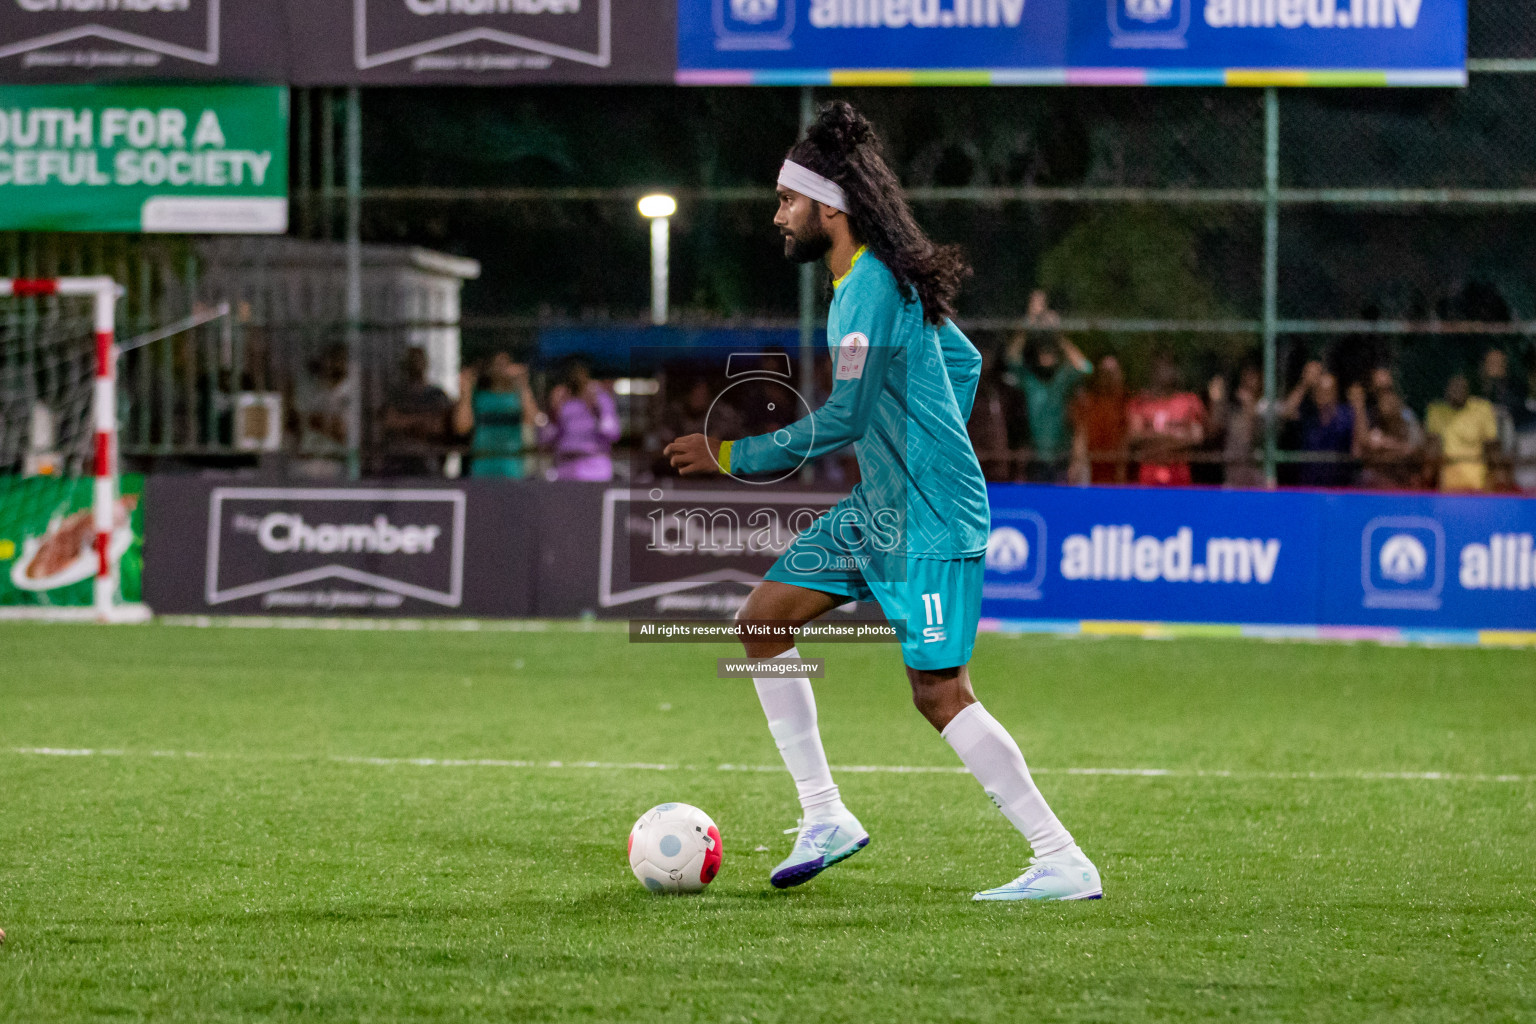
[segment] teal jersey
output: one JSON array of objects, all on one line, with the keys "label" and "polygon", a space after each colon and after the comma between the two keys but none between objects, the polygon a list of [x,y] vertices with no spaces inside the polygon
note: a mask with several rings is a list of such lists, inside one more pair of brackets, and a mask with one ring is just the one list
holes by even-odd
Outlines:
[{"label": "teal jersey", "polygon": [[496,477],[521,478],[525,476],[523,414],[522,397],[516,392],[475,391],[472,400],[475,427],[471,444],[471,475],[477,477]]},{"label": "teal jersey", "polygon": [[888,267],[862,249],[849,273],[837,282],[828,315],[827,339],[834,366],[832,391],[817,411],[777,432],[734,441],[727,454],[729,471],[745,475],[790,471],[802,463],[853,443],[862,479],[842,505],[854,507],[877,534],[890,535],[889,525],[897,522],[902,550],[911,557],[963,558],[985,552],[990,515],[984,478],[965,428],[980,375],[981,357],[963,333],[948,320],[939,328],[925,322],[919,301],[905,299]]}]

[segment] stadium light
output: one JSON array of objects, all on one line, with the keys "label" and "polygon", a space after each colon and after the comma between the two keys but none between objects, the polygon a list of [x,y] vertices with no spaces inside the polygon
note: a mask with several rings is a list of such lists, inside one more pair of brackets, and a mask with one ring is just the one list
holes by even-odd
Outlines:
[{"label": "stadium light", "polygon": [[651,220],[651,263],[652,293],[651,314],[652,324],[663,325],[668,317],[669,240],[670,217],[676,212],[677,204],[672,196],[664,194],[651,194],[641,198],[637,204],[640,214]]}]

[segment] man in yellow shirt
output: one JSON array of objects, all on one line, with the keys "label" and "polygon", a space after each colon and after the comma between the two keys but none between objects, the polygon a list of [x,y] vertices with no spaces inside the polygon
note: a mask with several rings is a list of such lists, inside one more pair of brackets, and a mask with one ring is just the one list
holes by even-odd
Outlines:
[{"label": "man in yellow shirt", "polygon": [[1468,379],[1457,373],[1447,384],[1444,401],[1429,404],[1424,428],[1438,443],[1440,458],[1440,490],[1445,491],[1483,491],[1487,486],[1489,448],[1498,439],[1498,424],[1494,408],[1487,399],[1471,397]]}]

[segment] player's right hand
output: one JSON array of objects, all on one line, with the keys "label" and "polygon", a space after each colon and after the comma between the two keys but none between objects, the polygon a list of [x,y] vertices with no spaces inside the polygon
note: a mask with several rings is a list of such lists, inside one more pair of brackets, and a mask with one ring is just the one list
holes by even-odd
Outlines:
[{"label": "player's right hand", "polygon": [[718,455],[721,443],[719,439],[707,437],[703,434],[693,434],[678,438],[665,447],[662,454],[669,459],[670,465],[685,477],[718,473],[722,471],[718,461]]}]

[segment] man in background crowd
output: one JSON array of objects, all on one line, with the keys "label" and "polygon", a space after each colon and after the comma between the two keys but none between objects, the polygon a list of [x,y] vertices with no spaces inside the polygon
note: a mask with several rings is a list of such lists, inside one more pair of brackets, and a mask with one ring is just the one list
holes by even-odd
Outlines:
[{"label": "man in background crowd", "polygon": [[715,402],[717,392],[706,377],[700,376],[685,384],[681,398],[667,402],[650,436],[649,448],[652,453],[652,474],[658,476],[678,476],[661,452],[672,439],[693,434],[706,434],[724,440],[735,440],[743,437],[743,420],[732,401]]},{"label": "man in background crowd", "polygon": [[1031,480],[1057,483],[1065,481],[1071,453],[1068,407],[1079,384],[1092,370],[1092,365],[1059,330],[1060,316],[1049,307],[1047,294],[1038,288],[1031,295],[1027,316],[1028,329],[1013,336],[1008,347],[1008,369],[1012,384],[1022,392],[1027,402],[1029,427],[1034,454],[1028,475]]},{"label": "man in background crowd", "polygon": [[402,361],[402,376],[387,392],[382,417],[383,447],[380,469],[382,476],[442,476],[444,459],[450,437],[450,414],[454,404],[444,391],[427,380],[428,361],[425,351],[418,346],[407,349]]},{"label": "man in background crowd", "polygon": [[1298,465],[1295,481],[1303,486],[1322,487],[1345,487],[1353,482],[1355,468],[1351,458],[1359,455],[1365,432],[1365,393],[1361,384],[1351,385],[1349,404],[1339,402],[1339,381],[1319,360],[1311,360],[1304,366],[1301,378],[1281,407],[1281,416],[1297,425],[1297,448],[1312,457]]},{"label": "man in background crowd", "polygon": [[1098,484],[1127,482],[1127,396],[1123,370],[1116,356],[1110,354],[1101,357],[1091,376],[1072,404],[1072,421],[1074,429],[1074,461],[1073,482]]},{"label": "man in background crowd", "polygon": [[1395,404],[1401,411],[1401,418],[1407,426],[1408,435],[1422,437],[1423,429],[1420,419],[1402,396],[1401,391],[1397,384],[1396,375],[1391,367],[1384,365],[1378,365],[1371,370],[1368,379],[1368,393],[1373,405],[1378,404],[1381,396],[1389,393],[1397,398]]},{"label": "man in background crowd", "polygon": [[1482,491],[1488,487],[1488,461],[1498,442],[1498,424],[1494,406],[1487,399],[1471,396],[1469,382],[1465,374],[1456,374],[1448,381],[1443,401],[1432,403],[1428,408],[1425,423],[1427,433],[1434,439],[1439,467],[1439,487],[1443,492]]},{"label": "man in background crowd", "polygon": [[1263,383],[1258,368],[1245,364],[1239,371],[1236,389],[1228,393],[1226,377],[1219,375],[1213,377],[1208,387],[1208,395],[1210,402],[1208,424],[1215,443],[1212,449],[1221,453],[1222,484],[1228,487],[1259,488],[1266,486],[1265,476],[1257,457],[1257,450],[1263,439],[1262,403]]},{"label": "man in background crowd", "polygon": [[484,386],[480,386],[480,371],[466,367],[460,374],[460,393],[453,410],[453,429],[458,438],[470,437],[470,476],[523,479],[527,474],[525,454],[537,426],[544,420],[531,389],[527,364],[514,362],[506,351],[492,355],[486,370]]},{"label": "man in background crowd", "polygon": [[986,480],[993,482],[1010,482],[1024,479],[1024,451],[1028,446],[1028,410],[1024,397],[1008,380],[994,345],[987,345],[980,348],[983,361],[971,415],[967,425],[967,431]]},{"label": "man in background crowd", "polygon": [[1480,367],[1477,395],[1489,401],[1493,408],[1498,428],[1498,443],[1490,453],[1487,490],[1501,492],[1514,490],[1516,486],[1514,478],[1515,434],[1517,417],[1523,410],[1519,388],[1510,371],[1508,355],[1500,348],[1490,348],[1485,351]]},{"label": "man in background crowd", "polygon": [[308,365],[308,374],[295,384],[291,404],[294,416],[293,429],[297,444],[296,456],[289,466],[289,472],[302,479],[339,479],[346,474],[348,455],[355,446],[352,427],[358,414],[356,377],[350,373],[347,347],[340,343],[333,343]]},{"label": "man in background crowd", "polygon": [[1377,489],[1408,489],[1424,486],[1423,471],[1424,434],[1417,417],[1407,405],[1397,388],[1392,371],[1386,367],[1377,367],[1371,372],[1367,397],[1367,429],[1361,440],[1360,456],[1363,462],[1360,479],[1361,487]]},{"label": "man in background crowd", "polygon": [[1193,482],[1187,456],[1202,443],[1205,430],[1205,408],[1199,397],[1192,392],[1179,390],[1181,379],[1180,370],[1171,352],[1161,351],[1154,358],[1149,387],[1135,396],[1127,406],[1128,438],[1131,458],[1138,463],[1136,482],[1156,486],[1182,486]]}]

